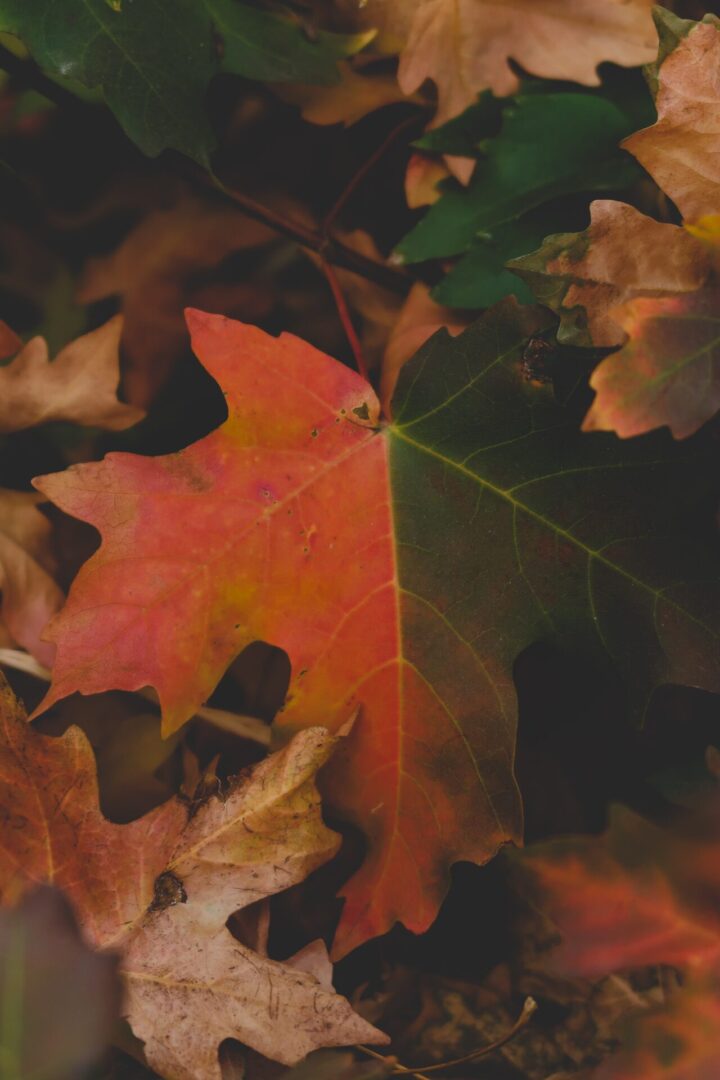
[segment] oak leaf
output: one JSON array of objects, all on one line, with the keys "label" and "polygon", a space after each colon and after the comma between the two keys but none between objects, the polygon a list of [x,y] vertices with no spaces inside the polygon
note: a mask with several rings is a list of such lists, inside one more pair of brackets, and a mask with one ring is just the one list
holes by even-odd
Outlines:
[{"label": "oak leaf", "polygon": [[145,415],[141,410],[117,400],[117,388],[120,377],[119,354],[122,319],[116,316],[99,328],[80,337],[64,347],[53,361],[49,361],[48,348],[44,338],[36,337],[23,346],[16,357],[8,364],[0,368],[0,432],[9,433],[50,421],[65,421],[112,430],[121,430],[138,422]]},{"label": "oak leaf", "polygon": [[135,1035],[144,1040],[147,1062],[169,1080],[219,1080],[218,1044],[232,1036],[274,1059],[290,1065],[316,1047],[383,1040],[383,1036],[353,1013],[348,1003],[306,972],[261,956],[234,939],[224,925],[234,911],[300,881],[336,851],[339,837],[323,826],[314,778],[336,741],[318,727],[303,732],[286,747],[189,813],[188,805],[176,797],[128,825],[108,822],[100,812],[91,744],[77,727],[60,738],[41,736],[31,728],[5,684],[0,713],[0,811],[10,823],[0,853],[0,899],[11,903],[33,883],[46,882],[61,887],[70,898],[85,934],[97,949],[121,950],[126,989],[124,1009]]},{"label": "oak leaf", "polygon": [[628,334],[613,316],[613,308],[638,296],[663,296],[691,293],[702,287],[710,273],[710,261],[695,240],[681,227],[656,221],[627,204],[610,200],[595,200],[590,207],[590,226],[582,232],[548,235],[536,252],[510,261],[508,265],[530,285],[537,298],[560,316],[558,340],[564,343],[608,347],[624,344]]},{"label": "oak leaf", "polygon": [[649,297],[636,298],[612,310],[611,317],[621,327],[628,341],[622,349],[605,359],[592,374],[591,381],[596,397],[583,422],[583,431],[612,430],[623,438],[641,434],[665,423],[676,438],[687,438],[720,410],[720,321],[717,316],[720,291],[716,286],[681,296],[653,299]]},{"label": "oak leaf", "polygon": [[711,103],[720,99],[717,71],[720,54],[720,22],[714,18],[702,23],[683,22],[683,33],[669,34],[678,20],[659,9],[656,15],[663,34],[657,70],[658,122],[625,140],[622,145],[638,158],[687,217],[685,229],[653,220],[621,203],[595,203],[590,227],[584,233],[550,236],[538,251],[507,264],[530,284],[537,298],[558,312],[561,318],[560,340],[586,345],[624,347],[599,365],[590,382],[598,394],[584,424],[587,430],[612,430],[623,437],[641,434],[666,424],[678,439],[693,433],[718,410],[717,260],[713,216],[720,193],[720,132]]},{"label": "oak leaf", "polygon": [[606,60],[629,67],[653,60],[658,43],[651,18],[652,0],[612,0],[599,6],[595,0],[509,0],[501,5],[485,0],[424,0],[403,5],[409,25],[406,43],[400,57],[398,80],[406,95],[416,91],[426,79],[432,79],[438,87],[438,124],[458,114],[474,101],[480,91],[489,87],[498,96],[510,95],[518,89],[519,80],[509,61],[513,60],[532,75],[568,80],[586,85],[598,85],[597,66]]},{"label": "oak leaf", "polygon": [[55,650],[49,642],[42,640],[41,635],[50,619],[62,606],[64,595],[54,578],[56,567],[51,548],[51,524],[37,507],[44,499],[36,494],[0,489],[0,590],[2,597],[0,608],[0,640],[5,646],[20,645],[46,666],[52,666]]},{"label": "oak leaf", "polygon": [[614,808],[608,832],[602,837],[577,837],[552,841],[528,850],[524,858],[540,890],[541,903],[558,930],[562,941],[546,961],[553,971],[567,975],[594,976],[664,964],[680,970],[684,980],[659,1008],[629,1014],[619,1032],[625,1047],[605,1062],[597,1072],[598,1080],[682,1080],[714,1076],[720,1066],[717,1031],[720,1014],[720,988],[717,979],[720,935],[716,901],[720,894],[718,808],[717,801],[687,816],[680,826],[663,830],[624,808]]},{"label": "oak leaf", "polygon": [[229,419],[216,431],[179,454],[150,458],[121,453],[38,480],[36,485],[68,512],[95,525],[104,536],[100,549],[77,575],[67,605],[48,632],[58,647],[53,683],[42,708],[73,692],[156,687],[167,732],[177,729],[211,693],[232,658],[258,639],[287,650],[294,674],[280,724],[289,730],[323,722],[337,730],[359,709],[359,720],[326,774],[325,787],[336,809],[367,832],[369,847],[366,863],[346,887],[339,953],[403,920],[416,932],[428,927],[447,888],[449,864],[460,858],[482,861],[519,833],[519,803],[512,771],[516,705],[511,672],[520,650],[544,638],[588,655],[625,687],[640,713],[658,682],[685,682],[720,689],[715,660],[719,627],[710,599],[719,583],[720,555],[691,531],[699,500],[709,507],[712,446],[679,447],[663,437],[635,445],[578,433],[580,394],[564,408],[554,402],[550,386],[531,386],[524,380],[521,358],[528,339],[550,327],[549,315],[507,302],[454,339],[441,330],[403,368],[393,402],[393,425],[382,423],[374,391],[359,376],[290,334],[274,339],[258,329],[197,311],[189,313],[194,350],[225,391]]},{"label": "oak leaf", "polygon": [[685,219],[690,221],[716,211],[720,202],[720,58],[720,20],[695,24],[670,54],[663,58],[658,70],[657,122],[625,139],[622,145],[634,155],[676,205]]}]

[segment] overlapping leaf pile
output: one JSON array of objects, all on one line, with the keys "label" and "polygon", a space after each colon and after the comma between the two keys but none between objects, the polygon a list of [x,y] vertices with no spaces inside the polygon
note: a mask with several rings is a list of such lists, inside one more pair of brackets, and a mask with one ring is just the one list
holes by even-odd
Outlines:
[{"label": "overlapping leaf pile", "polygon": [[698,25],[664,14],[660,16],[664,39],[657,71],[657,123],[626,139],[623,145],[636,156],[683,215],[684,227],[655,221],[627,204],[603,201],[593,204],[590,228],[575,236],[550,236],[539,251],[512,264],[531,283],[538,297],[561,315],[561,340],[624,348],[600,364],[591,381],[598,394],[585,420],[585,430],[612,430],[627,438],[666,424],[679,439],[692,433],[719,410],[716,260],[718,219],[720,136],[713,118],[719,98],[717,71],[720,54],[720,23],[711,15]]},{"label": "overlapping leaf pile", "polygon": [[[573,728],[586,724],[595,696],[613,702],[598,727],[622,731],[612,794],[634,795],[636,731],[674,686],[692,687],[697,711],[720,694],[720,565],[717,450],[720,211],[720,20],[651,10],[650,0],[418,0],[282,4],[237,0],[0,0],[0,60],[16,77],[0,87],[0,185],[11,209],[0,224],[0,301],[16,303],[0,326],[0,661],[51,684],[44,697],[17,673],[34,725],[3,680],[0,690],[0,1072],[25,1080],[65,1080],[92,1067],[110,1042],[165,1079],[377,1080],[395,1066],[329,1048],[388,1042],[424,1060],[418,1029],[438,1002],[398,965],[394,943],[430,929],[448,893],[454,863],[488,863],[504,845],[523,843],[523,799],[532,836],[599,828],[612,783],[588,812],[574,785],[592,787],[606,760],[553,758],[553,693],[546,683],[532,703],[520,669],[530,655],[588,674]],[[446,915],[435,924],[445,969],[448,938],[472,958],[470,994],[442,984],[453,1024],[485,1007],[520,1039],[534,1005],[513,1025],[518,994],[538,995],[540,1033],[507,1058],[529,1080],[546,1080],[548,1062],[576,1071],[600,1060],[598,1077],[707,1080],[719,1069],[717,807],[674,823],[643,770],[636,803],[666,816],[663,828],[621,809],[604,837],[549,842],[526,857],[542,887],[525,889],[564,938],[558,958],[514,981],[506,900],[485,892],[450,932],[461,870]],[[617,1055],[603,1026],[622,1006],[590,1008],[590,980],[620,972],[621,1000],[635,1009]],[[591,1019],[594,1035],[557,1036],[550,1017],[569,1002],[567,1026]],[[338,959],[384,933],[388,940],[340,967],[336,993],[326,943]],[[551,966],[589,982],[548,990]],[[471,1030],[495,1039],[494,1021],[474,1016]],[[517,775],[518,696],[526,724]]]}]

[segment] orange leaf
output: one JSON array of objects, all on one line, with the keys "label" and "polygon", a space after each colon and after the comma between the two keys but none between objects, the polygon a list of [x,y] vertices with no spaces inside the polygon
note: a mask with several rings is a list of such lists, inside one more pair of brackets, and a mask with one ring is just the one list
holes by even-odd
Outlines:
[{"label": "orange leaf", "polygon": [[0,901],[11,904],[37,882],[53,883],[69,895],[85,934],[95,947],[121,952],[126,989],[124,1011],[152,1067],[172,1080],[220,1080],[218,1045],[231,1036],[275,1059],[291,1065],[315,1047],[386,1040],[305,964],[276,962],[234,939],[224,924],[235,911],[298,882],[335,852],[339,839],[322,822],[314,775],[330,754],[335,740],[322,729],[308,730],[219,793],[192,808],[177,797],[127,825],[109,823],[100,812],[93,754],[85,735],[73,726],[60,738],[44,737],[31,728],[4,680],[0,685],[0,812],[7,825],[0,854]]}]

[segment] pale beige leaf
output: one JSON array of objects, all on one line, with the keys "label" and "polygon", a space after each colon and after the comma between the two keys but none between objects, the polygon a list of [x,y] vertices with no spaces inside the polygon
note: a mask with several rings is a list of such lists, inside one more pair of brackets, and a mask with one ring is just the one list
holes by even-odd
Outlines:
[{"label": "pale beige leaf", "polygon": [[[4,681],[0,679],[0,815],[7,826],[0,852],[0,898],[4,904],[12,903],[36,882],[54,883],[69,895],[87,938],[97,947],[121,951],[127,988],[125,1012],[136,1035],[143,1039],[150,1064],[167,1080],[219,1080],[218,1046],[232,1036],[275,1060],[291,1064],[316,1047],[387,1041],[384,1036],[354,1014],[348,1002],[334,993],[315,946],[298,959],[279,964],[233,938],[225,923],[236,910],[297,883],[334,853],[340,838],[323,824],[315,776],[338,740],[317,727],[300,733],[285,747],[191,810],[187,802],[174,798],[127,826],[109,823],[100,812],[93,754],[86,736],[76,727],[55,739],[34,732]],[[255,943],[262,950],[262,933]]]},{"label": "pale beige leaf", "polygon": [[473,102],[480,91],[489,87],[499,97],[513,93],[518,87],[518,79],[509,62],[514,60],[531,74],[548,78],[558,78],[588,85],[598,85],[597,66],[606,60],[629,67],[654,60],[658,40],[651,17],[652,0],[527,0],[400,0],[400,7],[413,14],[407,44],[400,57],[399,84],[407,95],[417,90],[426,79],[432,79],[438,87],[438,123],[452,118]]},{"label": "pale beige leaf", "polygon": [[0,369],[0,432],[9,433],[50,421],[66,421],[113,430],[121,430],[138,422],[145,414],[140,410],[117,400],[117,390],[120,376],[119,361],[119,346],[123,320],[116,316],[100,328],[82,336],[63,348],[54,361],[50,363],[47,344],[42,337],[36,337],[26,344],[12,362]]},{"label": "pale beige leaf", "polygon": [[187,902],[150,915],[144,929],[131,944],[126,957],[127,1005],[134,1033],[144,1040],[146,1056],[151,1066],[168,1080],[221,1080],[217,1045],[230,1035],[271,1059],[292,1065],[316,1047],[384,1041],[375,1028],[354,1013],[349,1003],[311,973],[258,955],[232,938],[226,929],[208,930],[190,898]]},{"label": "pale beige leaf", "polygon": [[623,146],[635,156],[663,190],[675,203],[685,218],[691,221],[717,211],[720,204],[720,29],[711,23],[700,23],[694,27],[660,65],[657,100],[658,122],[624,140]]}]

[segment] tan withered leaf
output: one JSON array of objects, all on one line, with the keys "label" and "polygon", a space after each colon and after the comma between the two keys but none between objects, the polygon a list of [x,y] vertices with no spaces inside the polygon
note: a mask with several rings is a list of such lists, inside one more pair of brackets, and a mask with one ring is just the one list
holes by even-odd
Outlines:
[{"label": "tan withered leaf", "polygon": [[[133,228],[114,252],[88,261],[78,293],[79,302],[88,303],[114,296],[121,298],[124,321],[122,339],[127,365],[125,383],[129,401],[145,407],[154,397],[187,345],[183,312],[186,305],[200,300],[196,283],[199,275],[218,266],[229,254],[268,243],[275,238],[271,230],[230,207],[213,205],[205,200],[185,196],[168,208],[150,213]],[[244,281],[219,295],[202,295],[208,306],[244,317],[255,317],[268,307],[265,285]]]},{"label": "tan withered leaf", "polygon": [[96,947],[120,950],[126,983],[125,1012],[136,1035],[144,1041],[148,1063],[167,1080],[219,1080],[218,1043],[231,1036],[274,1059],[290,1065],[316,1047],[385,1040],[383,1036],[353,1012],[348,1003],[305,971],[267,959],[234,939],[224,925],[234,911],[296,883],[335,852],[339,838],[323,825],[314,777],[337,741],[321,728],[308,729],[275,754],[190,813],[187,804],[175,798],[126,826],[109,823],[100,813],[93,755],[86,737],[75,727],[58,740],[37,734],[28,724],[8,687],[0,687],[0,812],[8,823],[0,852],[0,898],[11,903],[32,883],[49,882],[63,889],[70,897],[85,933]]},{"label": "tan withered leaf", "polygon": [[509,63],[511,59],[535,76],[566,79],[586,85],[598,85],[597,65],[608,60],[628,67],[653,60],[658,40],[651,19],[652,0],[522,0],[432,0],[400,0],[409,28],[407,43],[401,55],[398,76],[401,88],[408,94],[418,89],[426,79],[433,79],[438,89],[438,122],[442,122],[463,111],[483,88],[491,88],[499,97],[516,91],[519,79]]},{"label": "tan withered leaf", "polygon": [[627,333],[611,314],[613,308],[637,296],[664,296],[693,292],[702,286],[710,271],[710,258],[696,241],[682,228],[653,220],[631,206],[610,200],[596,200],[590,206],[591,222],[585,232],[547,236],[541,248],[531,254],[511,261],[510,266],[529,284],[540,299],[560,316],[559,340],[565,343],[606,347],[623,344]]},{"label": "tan withered leaf", "polygon": [[720,201],[720,40],[719,23],[715,21],[696,25],[661,64],[656,102],[658,122],[630,136],[623,144],[641,163],[689,221],[717,211]]},{"label": "tan withered leaf", "polygon": [[50,421],[66,421],[113,430],[121,430],[138,422],[145,414],[140,410],[117,400],[117,390],[120,376],[119,346],[123,320],[116,316],[100,328],[80,337],[63,348],[54,361],[50,362],[47,344],[43,338],[37,337],[28,342],[11,362],[0,370],[0,433],[10,433]]},{"label": "tan withered leaf", "polygon": [[55,565],[50,546],[51,524],[37,507],[44,499],[36,494],[0,489],[0,592],[2,596],[0,608],[0,642],[4,645],[21,645],[45,666],[52,666],[56,646],[40,639],[42,632],[50,619],[62,606],[64,595],[53,577]]}]

